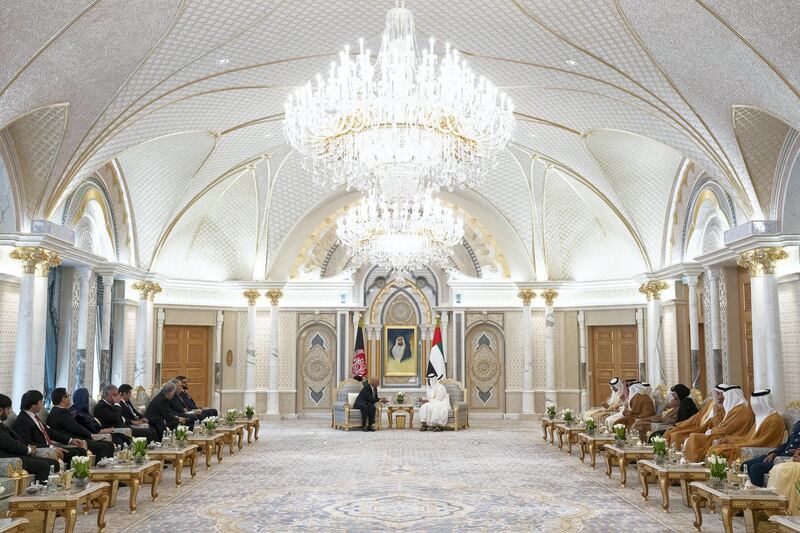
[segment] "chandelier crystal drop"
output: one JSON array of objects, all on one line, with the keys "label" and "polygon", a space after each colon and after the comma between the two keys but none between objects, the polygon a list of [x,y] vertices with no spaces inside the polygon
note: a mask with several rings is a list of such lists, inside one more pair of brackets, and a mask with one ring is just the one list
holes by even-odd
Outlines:
[{"label": "chandelier crystal drop", "polygon": [[411,201],[377,199],[373,196],[362,198],[359,204],[349,209],[337,222],[337,236],[347,248],[353,265],[373,264],[399,270],[408,270],[430,265],[445,267],[449,264],[453,246],[459,244],[464,237],[463,219],[429,194],[416,195]]},{"label": "chandelier crystal drop", "polygon": [[344,185],[366,193],[380,194],[391,200],[423,190],[451,189],[477,185],[483,180],[512,136],[514,125],[512,101],[487,80],[474,74],[457,51],[446,45],[442,58],[436,55],[433,38],[422,52],[417,48],[412,13],[404,7],[396,7],[388,12],[380,50],[375,61],[361,39],[358,53],[352,58],[348,46],[339,55],[338,62],[332,62],[327,77],[317,75],[316,80],[295,91],[286,101],[284,127],[288,142],[304,157],[304,165],[318,183],[334,188]]}]

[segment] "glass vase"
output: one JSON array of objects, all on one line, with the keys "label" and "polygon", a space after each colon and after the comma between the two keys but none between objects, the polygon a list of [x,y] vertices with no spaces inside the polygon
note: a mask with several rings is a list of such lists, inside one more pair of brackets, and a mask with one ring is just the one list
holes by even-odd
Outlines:
[{"label": "glass vase", "polygon": [[72,480],[74,485],[78,490],[82,490],[86,488],[88,484],[89,480],[87,477],[76,477]]}]

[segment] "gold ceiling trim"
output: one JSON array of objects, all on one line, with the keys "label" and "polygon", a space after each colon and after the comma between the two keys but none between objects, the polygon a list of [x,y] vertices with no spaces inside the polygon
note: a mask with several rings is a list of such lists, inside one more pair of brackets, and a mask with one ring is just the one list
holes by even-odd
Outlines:
[{"label": "gold ceiling trim", "polygon": [[621,6],[618,0],[613,0],[616,9],[627,30],[641,49],[647,56],[652,64],[661,74],[670,86],[705,128],[724,158],[724,165],[722,165],[722,170],[727,169],[726,175],[729,180],[736,189],[738,194],[746,203],[744,207],[747,212],[748,216],[752,216],[752,206],[750,198],[746,191],[743,181],[732,164],[729,156],[726,152],[714,133],[699,113],[678,88],[676,84],[656,60],[652,52],[633,27]]},{"label": "gold ceiling trim", "polygon": [[720,14],[712,8],[700,0],[695,0],[696,3],[715,18],[741,41],[768,66],[789,89],[793,92],[796,97],[800,98],[800,91],[790,82],[779,68],[774,64],[763,54],[731,24]]},{"label": "gold ceiling trim", "polygon": [[522,113],[516,112],[513,114],[523,121],[535,123],[553,127],[556,128],[561,129],[578,136],[583,136],[585,133],[560,123],[546,119]]},{"label": "gold ceiling trim", "polygon": [[88,5],[82,11],[48,39],[23,65],[0,90],[0,97],[4,94],[31,64],[64,33],[81,18],[98,4],[102,0],[94,0]]}]

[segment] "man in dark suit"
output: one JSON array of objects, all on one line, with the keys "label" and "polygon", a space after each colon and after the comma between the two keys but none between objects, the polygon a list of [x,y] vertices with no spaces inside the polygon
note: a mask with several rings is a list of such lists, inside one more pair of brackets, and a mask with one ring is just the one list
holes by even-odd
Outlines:
[{"label": "man in dark suit", "polygon": [[13,427],[23,444],[40,448],[46,448],[51,447],[55,449],[57,457],[61,458],[65,463],[70,464],[72,457],[77,455],[86,456],[86,444],[83,440],[70,437],[68,434],[55,430],[47,430],[37,414],[43,409],[43,396],[41,392],[34,390],[30,390],[23,394],[21,402],[21,411],[14,422]]},{"label": "man in dark suit", "polygon": [[198,407],[188,391],[189,387],[188,382],[188,378],[185,376],[178,376],[175,378],[179,383],[179,392],[178,396],[187,410],[191,410],[195,412],[199,412],[199,419],[201,420],[211,416],[218,416],[218,412],[216,409],[203,407]]},{"label": "man in dark suit", "polygon": [[18,458],[22,460],[23,468],[34,475],[36,480],[41,483],[47,481],[51,466],[58,472],[60,467],[58,460],[45,457],[37,457],[37,447],[25,445],[14,430],[4,424],[13,409],[11,399],[7,396],[0,394],[0,457],[7,458]]},{"label": "man in dark suit", "polygon": [[131,400],[133,390],[131,385],[127,384],[122,384],[118,390],[117,402],[121,407],[123,417],[132,425],[147,425],[148,421],[136,408],[133,404]]},{"label": "man in dark suit", "polygon": [[129,385],[123,385],[118,389],[113,385],[107,385],[103,390],[102,398],[97,404],[94,411],[95,416],[104,428],[129,428],[134,437],[147,437],[148,443],[156,441],[158,437],[156,430],[148,426],[141,415],[130,405],[130,411],[119,393],[123,387],[127,387],[127,393],[131,390]]},{"label": "man in dark suit", "polygon": [[145,415],[151,425],[157,431],[159,440],[163,438],[163,433],[167,427],[174,429],[180,424],[187,424],[187,419],[183,413],[175,410],[171,403],[176,393],[177,387],[173,382],[167,382],[162,387],[160,391],[151,401],[147,407]]},{"label": "man in dark suit", "polygon": [[187,409],[179,396],[182,390],[181,384],[179,380],[174,378],[168,382],[174,384],[176,388],[176,392],[170,400],[170,404],[175,412],[180,413],[181,416],[187,419],[187,424],[191,429],[195,424],[200,419],[202,411],[199,409]]},{"label": "man in dark suit", "polygon": [[[100,459],[113,456],[115,447],[112,441],[94,440],[92,432],[78,422],[69,410],[71,403],[71,395],[62,387],[57,387],[51,394],[52,407],[47,419],[47,426],[50,430],[64,433],[75,439],[80,439],[86,442],[89,450]],[[99,433],[113,433],[113,429],[101,429]]]},{"label": "man in dark suit", "polygon": [[362,425],[362,431],[375,431],[373,427],[376,409],[375,404],[379,402],[385,403],[389,400],[385,398],[378,397],[377,388],[380,382],[375,378],[365,382],[354,403],[353,407],[361,411]]}]

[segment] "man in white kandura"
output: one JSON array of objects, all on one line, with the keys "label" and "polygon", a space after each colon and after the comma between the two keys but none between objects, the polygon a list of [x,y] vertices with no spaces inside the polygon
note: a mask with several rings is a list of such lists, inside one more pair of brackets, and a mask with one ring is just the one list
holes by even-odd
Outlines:
[{"label": "man in white kandura", "polygon": [[447,423],[450,407],[450,403],[449,396],[445,387],[439,381],[438,376],[434,373],[428,373],[428,385],[426,393],[426,398],[422,400],[422,404],[419,410],[419,414],[422,424],[421,431],[426,431],[429,427],[436,431],[440,431]]}]

